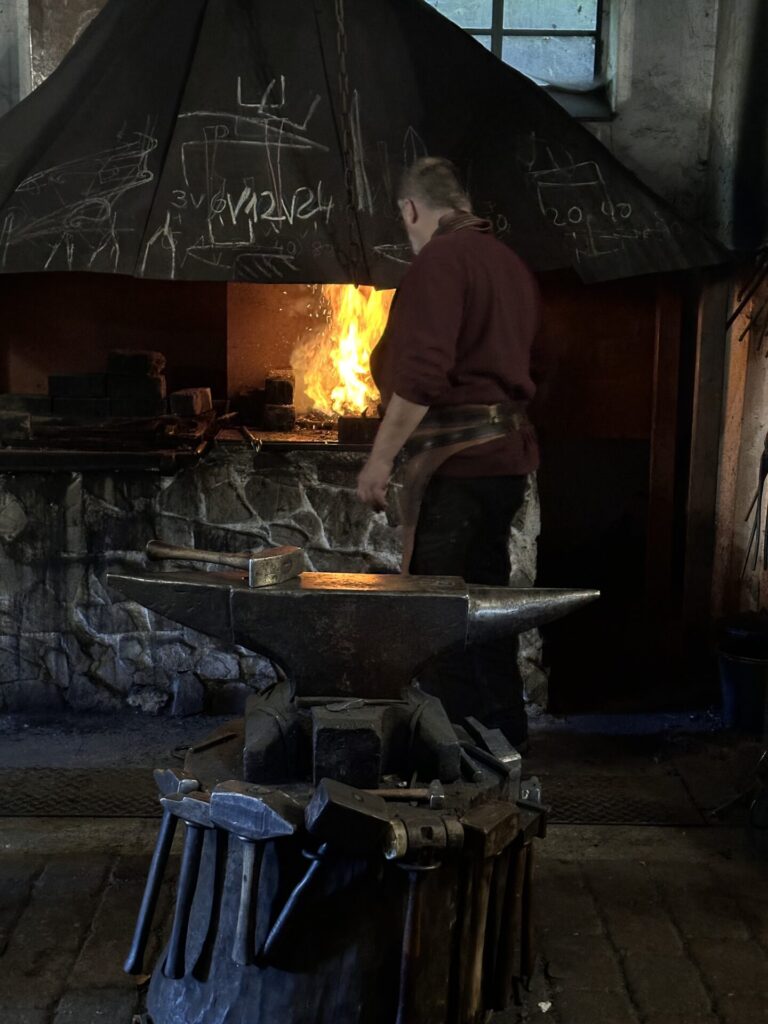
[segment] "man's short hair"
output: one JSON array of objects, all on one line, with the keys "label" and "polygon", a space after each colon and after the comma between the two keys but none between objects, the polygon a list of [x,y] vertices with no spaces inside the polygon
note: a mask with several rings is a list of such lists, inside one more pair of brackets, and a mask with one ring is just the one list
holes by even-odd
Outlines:
[{"label": "man's short hair", "polygon": [[433,209],[448,209],[467,212],[472,212],[472,205],[470,197],[461,185],[457,169],[449,159],[438,157],[423,157],[414,162],[404,173],[401,180],[398,196],[399,200],[410,199],[417,199]]}]

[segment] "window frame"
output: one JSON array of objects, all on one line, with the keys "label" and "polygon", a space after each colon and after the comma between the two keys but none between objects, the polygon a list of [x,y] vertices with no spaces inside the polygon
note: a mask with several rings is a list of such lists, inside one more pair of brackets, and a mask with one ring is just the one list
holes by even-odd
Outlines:
[{"label": "window frame", "polygon": [[472,36],[490,37],[490,52],[502,60],[503,44],[504,39],[510,37],[526,37],[595,38],[595,58],[593,70],[593,78],[598,79],[603,71],[604,41],[604,11],[607,0],[597,0],[595,30],[557,29],[504,29],[504,11],[505,3],[524,3],[526,0],[492,0],[492,22],[490,27],[459,26]]}]

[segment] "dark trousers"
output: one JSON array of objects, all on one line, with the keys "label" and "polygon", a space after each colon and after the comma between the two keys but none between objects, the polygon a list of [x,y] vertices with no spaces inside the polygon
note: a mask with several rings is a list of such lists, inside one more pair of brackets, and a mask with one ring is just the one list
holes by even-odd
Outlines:
[{"label": "dark trousers", "polygon": [[[511,524],[523,501],[526,483],[525,476],[489,477],[467,479],[435,476],[429,483],[419,515],[410,572],[417,575],[459,575],[469,583],[508,586],[510,568],[508,543]],[[512,744],[522,743],[527,734],[522,682],[517,663],[518,640],[514,637],[491,644],[473,645],[464,652],[435,659],[420,671],[418,679],[423,690],[441,699],[452,721],[459,723],[467,716],[473,716],[489,727],[502,729]]]}]

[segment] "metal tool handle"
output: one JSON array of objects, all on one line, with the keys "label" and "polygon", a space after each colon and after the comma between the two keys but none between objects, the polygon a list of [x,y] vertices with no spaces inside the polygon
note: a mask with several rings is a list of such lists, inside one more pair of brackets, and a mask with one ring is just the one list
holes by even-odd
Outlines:
[{"label": "metal tool handle", "polygon": [[160,829],[150,865],[144,892],[129,953],[124,963],[124,972],[134,975],[142,972],[144,955],[163,877],[173,841],[178,818],[165,810],[162,819]]},{"label": "metal tool handle", "polygon": [[323,863],[323,858],[327,851],[327,844],[323,843],[320,847],[305,874],[289,895],[270,930],[263,944],[259,959],[268,958],[279,941],[288,923],[295,914],[302,901],[307,890],[311,890],[313,880],[318,873]]},{"label": "metal tool handle", "polygon": [[251,937],[254,931],[252,919],[252,908],[260,874],[263,845],[251,840],[241,838],[242,858],[242,871],[240,900],[235,934],[232,952],[232,960],[237,965],[244,966],[252,962],[253,957]]},{"label": "metal tool handle", "polygon": [[187,823],[177,893],[175,913],[164,970],[166,977],[173,979],[183,978],[185,971],[185,949],[190,915],[200,864],[205,830],[198,826]]}]

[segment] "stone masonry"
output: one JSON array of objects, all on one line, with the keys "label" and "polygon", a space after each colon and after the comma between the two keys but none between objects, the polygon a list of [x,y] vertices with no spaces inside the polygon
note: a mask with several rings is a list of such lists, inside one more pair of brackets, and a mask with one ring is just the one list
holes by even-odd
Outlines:
[{"label": "stone masonry", "polygon": [[[260,689],[276,677],[269,661],[241,648],[230,649],[207,637],[176,625],[108,592],[104,578],[109,570],[145,567],[144,547],[155,536],[169,543],[223,551],[240,551],[276,545],[301,545],[314,571],[390,572],[399,570],[399,533],[391,515],[369,512],[357,499],[353,489],[364,455],[304,449],[256,453],[241,444],[220,444],[199,464],[168,478],[150,473],[24,473],[0,476],[0,711],[50,711],[67,706],[77,710],[108,711],[128,705],[149,713],[238,712],[251,689]],[[531,585],[535,578],[538,501],[533,485],[510,541],[514,585]],[[538,634],[528,634],[520,648],[530,701],[546,703],[546,679],[538,665],[540,650]]]}]

